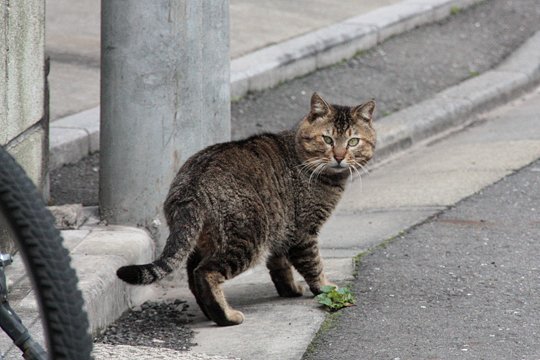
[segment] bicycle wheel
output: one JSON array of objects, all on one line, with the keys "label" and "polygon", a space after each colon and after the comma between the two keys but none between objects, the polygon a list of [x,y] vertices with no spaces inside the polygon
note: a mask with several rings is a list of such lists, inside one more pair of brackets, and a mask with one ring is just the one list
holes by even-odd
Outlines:
[{"label": "bicycle wheel", "polygon": [[92,339],[88,331],[88,320],[83,308],[82,294],[77,287],[77,276],[70,264],[69,252],[62,244],[60,232],[55,228],[53,217],[46,208],[41,196],[24,171],[4,149],[0,146],[0,213],[9,227],[33,284],[34,291],[40,310],[42,324],[47,346],[47,351],[51,360],[64,359],[80,360],[91,359]]}]

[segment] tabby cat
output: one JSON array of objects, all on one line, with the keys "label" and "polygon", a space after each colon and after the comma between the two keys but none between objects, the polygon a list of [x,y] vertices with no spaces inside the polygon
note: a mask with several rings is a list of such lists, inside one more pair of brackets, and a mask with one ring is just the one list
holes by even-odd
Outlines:
[{"label": "tabby cat", "polygon": [[189,287],[205,316],[222,326],[241,324],[245,316],[228,305],[220,285],[254,265],[264,255],[270,275],[279,295],[283,297],[296,297],[302,295],[304,288],[293,280],[292,266],[302,275],[313,294],[320,294],[321,286],[330,284],[325,277],[317,240],[318,231],[334,209],[343,192],[348,179],[371,159],[375,145],[375,132],[371,123],[376,102],[371,100],[362,105],[351,107],[329,104],[315,92],[311,99],[311,110],[293,130],[274,134],[269,133],[253,136],[243,140],[213,145],[199,152],[187,160],[172,183],[164,208],[170,234],[161,256],[154,263],[121,267],[117,272],[119,278],[130,284],[150,284],[168,274],[186,258]]}]

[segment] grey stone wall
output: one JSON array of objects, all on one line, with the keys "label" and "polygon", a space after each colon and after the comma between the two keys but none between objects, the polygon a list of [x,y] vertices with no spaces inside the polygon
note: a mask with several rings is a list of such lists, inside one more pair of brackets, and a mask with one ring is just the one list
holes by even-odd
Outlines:
[{"label": "grey stone wall", "polygon": [[43,0],[26,0],[22,1],[8,0],[1,0],[0,5],[0,145],[5,146],[8,150],[21,164],[31,178],[41,191],[47,192],[46,178],[47,128],[47,121],[44,108],[45,100],[44,41],[44,16],[45,12]]}]

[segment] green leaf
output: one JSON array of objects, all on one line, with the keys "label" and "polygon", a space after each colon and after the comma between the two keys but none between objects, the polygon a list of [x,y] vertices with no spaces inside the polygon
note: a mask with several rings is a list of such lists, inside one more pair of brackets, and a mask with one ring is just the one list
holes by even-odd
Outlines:
[{"label": "green leaf", "polygon": [[332,300],[328,298],[323,298],[325,299],[320,299],[319,302],[320,303],[327,306],[332,307],[333,304]]},{"label": "green leaf", "polygon": [[321,287],[321,291],[324,293],[329,293],[333,291],[335,288],[336,290],[336,286],[326,285]]},{"label": "green leaf", "polygon": [[339,288],[335,291],[338,293],[342,295],[346,295],[351,293],[350,292],[348,288]]},{"label": "green leaf", "polygon": [[336,311],[344,307],[354,306],[355,299],[349,288],[338,288],[334,286],[323,286],[321,289],[322,293],[316,296],[315,298],[321,305],[325,306],[328,310],[332,311]]}]

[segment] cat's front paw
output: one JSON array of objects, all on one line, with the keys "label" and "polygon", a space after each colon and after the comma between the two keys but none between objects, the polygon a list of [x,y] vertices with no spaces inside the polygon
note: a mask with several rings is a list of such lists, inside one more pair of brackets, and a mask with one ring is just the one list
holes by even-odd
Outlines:
[{"label": "cat's front paw", "polygon": [[242,312],[236,310],[230,309],[226,312],[226,317],[222,318],[214,319],[215,322],[220,326],[232,326],[241,324],[244,322],[245,318]]},{"label": "cat's front paw", "polygon": [[235,310],[230,310],[227,315],[229,322],[228,326],[229,325],[238,325],[244,322],[245,318],[244,314],[242,312]]},{"label": "cat's front paw", "polygon": [[323,291],[320,289],[324,286],[331,286],[337,288],[338,288],[338,285],[334,283],[327,280],[325,275],[323,274],[322,273],[319,279],[319,282],[315,284],[310,284],[310,289],[311,291],[315,296],[320,294]]}]

